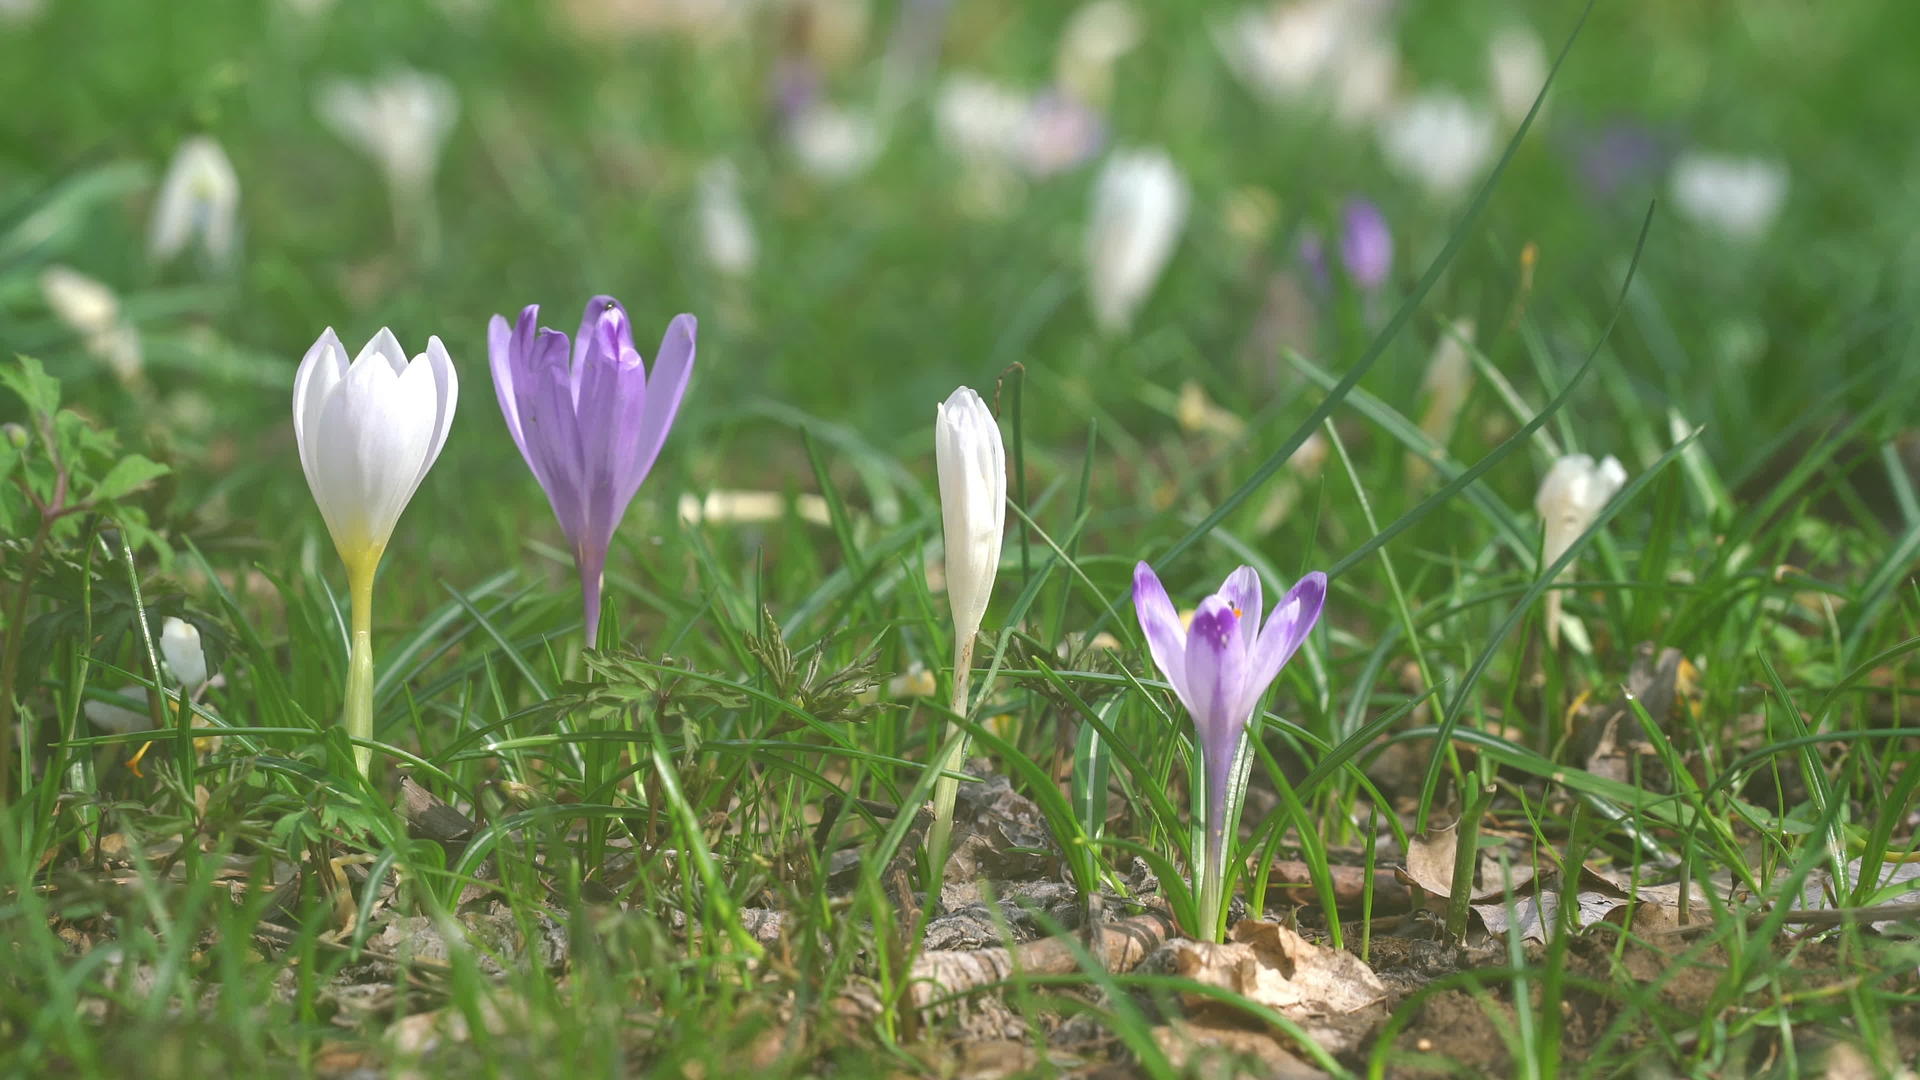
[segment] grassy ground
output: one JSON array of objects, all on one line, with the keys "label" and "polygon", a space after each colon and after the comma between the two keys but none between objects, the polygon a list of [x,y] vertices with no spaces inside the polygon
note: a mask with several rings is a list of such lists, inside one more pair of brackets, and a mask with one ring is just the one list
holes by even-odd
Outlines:
[{"label": "grassy ground", "polygon": [[[872,168],[834,183],[800,170],[767,109],[776,58],[812,50],[836,100],[875,101],[896,5],[873,4],[863,40],[828,48],[828,16],[748,4],[737,31],[623,36],[569,21],[595,4],[342,4],[328,15],[229,0],[192,6],[98,0],[0,28],[0,351],[37,356],[56,377],[90,476],[134,452],[170,470],[37,537],[16,489],[0,572],[24,750],[0,825],[0,1072],[16,1075],[543,1074],[743,1075],[1182,1074],[1170,1017],[1200,1017],[1169,976],[1090,969],[971,993],[981,1012],[922,1014],[900,1003],[929,917],[915,816],[952,723],[931,406],[963,382],[995,401],[1012,463],[1010,530],[974,680],[975,775],[1006,777],[1041,837],[1001,844],[1000,889],[1070,880],[1074,899],[1006,929],[1022,939],[1084,916],[1091,892],[1118,918],[1185,866],[1189,726],[1148,660],[1125,592],[1135,560],[1151,559],[1183,606],[1245,562],[1275,590],[1316,567],[1334,578],[1324,622],[1268,699],[1245,819],[1243,898],[1365,957],[1395,988],[1328,1070],[1550,1075],[1875,1075],[1917,1060],[1912,911],[1834,915],[1901,899],[1917,851],[1913,650],[1920,642],[1915,229],[1914,14],[1900,5],[1599,3],[1582,28],[1547,108],[1489,188],[1441,203],[1385,170],[1372,137],[1250,96],[1189,3],[1138,2],[1145,38],[1118,64],[1105,126],[1119,145],[1164,145],[1194,187],[1186,235],[1130,333],[1101,335],[1088,317],[1080,257],[1094,163],[1017,185],[1003,213],[979,215],[915,81]],[[701,317],[700,366],[667,449],[616,538],[601,654],[583,654],[565,542],[499,420],[484,366],[486,317],[538,301],[556,326],[598,291],[626,300],[644,350],[676,311]],[[355,345],[386,324],[412,349],[441,334],[465,382],[448,446],[401,522],[377,590],[376,776],[363,784],[336,725],[346,671],[345,581],[301,476],[286,407],[295,363],[324,325]],[[400,61],[449,77],[462,103],[430,205],[395,216],[376,173],[314,118],[315,86]],[[180,138],[217,135],[242,178],[243,255],[230,271],[148,266],[143,233],[153,179]],[[144,735],[105,735],[83,718],[87,701],[149,706],[141,615],[192,620],[222,680],[201,702],[224,738],[195,752],[170,731],[129,770]],[[1762,238],[1735,242],[1662,206],[1665,158],[1689,145],[1768,155],[1791,173],[1784,214]],[[1582,631],[1546,643],[1535,487],[1554,457],[1618,454],[1631,479],[1555,586]],[[1521,14],[1557,49],[1581,9],[1415,6],[1394,16],[1409,82],[1480,86],[1488,35]],[[1041,87],[1070,6],[956,3],[938,63]],[[1647,899],[1540,942],[1449,906],[1611,896],[1581,866],[1706,891],[1679,926],[1633,916]],[[1296,251],[1355,192],[1381,204],[1396,236],[1396,268],[1377,294],[1313,293]],[[39,295],[53,264],[109,281],[144,340],[144,373],[117,379]],[[759,241],[750,276],[717,274],[698,258],[695,176],[717,154],[734,160]],[[1459,316],[1474,319],[1476,382],[1439,446],[1420,430],[1427,359]],[[685,523],[679,500],[721,489],[823,495],[827,520]],[[1580,152],[1622,121],[1652,133],[1654,166],[1605,196],[1581,180]],[[1372,870],[1417,863],[1439,836],[1467,837],[1483,878],[1428,897]],[[1317,472],[1293,455],[1312,436],[1327,454]],[[0,420],[29,421],[24,402],[0,392]]]}]

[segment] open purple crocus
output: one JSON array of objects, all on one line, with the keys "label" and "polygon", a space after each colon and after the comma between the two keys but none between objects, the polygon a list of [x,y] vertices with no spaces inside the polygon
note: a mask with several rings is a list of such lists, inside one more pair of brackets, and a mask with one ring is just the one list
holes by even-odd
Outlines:
[{"label": "open purple crocus", "polygon": [[693,368],[697,322],[691,314],[680,314],[670,322],[657,352],[651,378],[634,344],[626,310],[610,296],[595,296],[587,303],[578,332],[570,344],[566,334],[537,326],[538,305],[527,305],[514,325],[498,314],[489,323],[490,364],[499,403],[512,436],[543,489],[571,545],[581,583],[587,646],[596,641],[605,563],[614,530],[660,452],[676,414]]},{"label": "open purple crocus", "polygon": [[1203,764],[1203,790],[1206,804],[1205,851],[1197,877],[1203,935],[1216,933],[1224,881],[1226,820],[1233,769],[1245,729],[1261,698],[1317,622],[1326,599],[1327,577],[1318,571],[1307,574],[1280,600],[1262,625],[1262,584],[1254,569],[1243,565],[1230,574],[1217,592],[1201,601],[1186,629],[1161,583],[1147,562],[1139,562],[1134,573],[1133,599],[1153,660],[1194,720]]}]

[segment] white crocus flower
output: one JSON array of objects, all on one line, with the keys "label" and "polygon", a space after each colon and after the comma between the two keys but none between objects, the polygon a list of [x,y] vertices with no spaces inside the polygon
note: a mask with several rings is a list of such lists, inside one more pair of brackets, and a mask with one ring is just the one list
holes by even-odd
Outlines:
[{"label": "white crocus flower", "polygon": [[239,182],[233,166],[218,141],[203,135],[186,139],[175,152],[154,201],[149,230],[149,256],[156,262],[169,262],[197,241],[211,264],[219,269],[230,265],[238,246]]},{"label": "white crocus flower", "polygon": [[208,681],[208,668],[198,629],[181,619],[172,616],[165,618],[158,645],[168,668],[181,684],[184,691],[190,695]]},{"label": "white crocus flower", "polygon": [[1495,150],[1496,124],[1492,114],[1451,91],[1426,92],[1405,102],[1382,118],[1378,131],[1380,147],[1389,166],[1404,177],[1423,186],[1431,196],[1442,200],[1456,198],[1483,171]]},{"label": "white crocus flower", "polygon": [[742,278],[750,273],[756,261],[757,249],[756,236],[741,196],[738,172],[730,161],[719,159],[706,164],[697,178],[697,216],[703,253],[709,266],[722,275]]},{"label": "white crocus flower", "polygon": [[[1543,518],[1544,536],[1541,567],[1545,570],[1562,557],[1581,534],[1591,527],[1600,511],[1618,492],[1627,480],[1626,471],[1616,458],[1609,456],[1597,464],[1589,454],[1574,454],[1561,457],[1552,466],[1543,480],[1535,499],[1535,509]],[[1562,594],[1556,590],[1547,593],[1547,633],[1550,646],[1557,644]]]},{"label": "white crocus flower", "polygon": [[[308,484],[347,570],[352,602],[352,637],[345,721],[349,736],[367,740],[372,734],[371,594],[374,575],[398,519],[443,447],[457,402],[457,378],[450,358],[437,336],[429,338],[427,351],[410,362],[390,330],[382,328],[349,365],[344,347],[331,329],[325,330],[303,359],[296,377],[292,406],[299,453]],[[372,760],[370,747],[355,747],[356,764],[364,774]]]},{"label": "white crocus flower", "polygon": [[1158,149],[1117,152],[1109,158],[1096,180],[1086,246],[1089,297],[1097,324],[1107,333],[1126,330],[1140,304],[1148,297],[1171,255],[1183,229],[1189,201],[1188,185],[1170,158]]},{"label": "white crocus flower", "polygon": [[138,380],[144,364],[139,332],[124,316],[117,296],[111,288],[98,280],[62,265],[54,265],[42,270],[39,281],[43,298],[54,315],[79,335],[85,348],[109,367],[122,382],[130,383]]},{"label": "white crocus flower", "polygon": [[318,114],[337,136],[356,147],[378,166],[398,205],[427,196],[444,147],[459,113],[459,101],[453,85],[441,76],[402,68],[367,83],[335,78],[322,86],[316,100]]},{"label": "white crocus flower", "polygon": [[[974,644],[997,574],[1005,522],[1006,472],[1004,448],[997,422],[980,395],[962,385],[936,408],[935,447],[944,532],[945,581],[954,624],[955,644],[952,710],[965,715]],[[935,783],[935,818],[929,833],[928,848],[934,867],[943,867],[958,781],[944,776]],[[966,745],[964,738],[956,743],[944,766],[949,773],[964,764]]]},{"label": "white crocus flower", "polygon": [[1673,199],[1681,214],[1697,225],[1742,242],[1757,239],[1772,226],[1785,202],[1790,182],[1785,165],[1778,160],[1756,157],[1742,157],[1690,151],[1682,155],[1673,166],[1670,183]]},{"label": "white crocus flower", "polygon": [[1504,118],[1515,126],[1524,119],[1546,82],[1550,69],[1547,52],[1537,35],[1523,26],[1511,24],[1494,33],[1488,44],[1488,72],[1494,100]]}]

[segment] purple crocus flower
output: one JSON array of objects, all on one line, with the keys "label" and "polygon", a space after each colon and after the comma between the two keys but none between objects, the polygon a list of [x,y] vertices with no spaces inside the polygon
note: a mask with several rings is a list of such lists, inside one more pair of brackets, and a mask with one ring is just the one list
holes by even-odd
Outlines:
[{"label": "purple crocus flower", "polygon": [[610,296],[596,296],[589,301],[572,344],[564,333],[537,327],[538,305],[527,305],[514,325],[498,314],[489,323],[490,364],[500,407],[512,436],[543,489],[573,549],[581,582],[587,646],[593,647],[597,635],[604,566],[614,529],[658,456],[674,419],[693,368],[697,322],[691,314],[680,314],[670,322],[657,352],[651,379],[634,344],[626,310]]},{"label": "purple crocus flower", "polygon": [[1146,562],[1137,563],[1132,596],[1153,660],[1193,719],[1202,759],[1206,817],[1206,851],[1198,873],[1203,935],[1215,933],[1222,897],[1228,791],[1244,730],[1261,698],[1317,622],[1325,601],[1327,577],[1317,571],[1305,575],[1278,603],[1263,625],[1261,580],[1253,569],[1243,565],[1227,577],[1218,592],[1202,600],[1186,629],[1160,581]]},{"label": "purple crocus flower", "polygon": [[1340,245],[1341,260],[1350,279],[1362,290],[1371,291],[1384,284],[1391,269],[1393,256],[1393,240],[1386,218],[1376,204],[1362,197],[1347,200],[1342,210]]}]

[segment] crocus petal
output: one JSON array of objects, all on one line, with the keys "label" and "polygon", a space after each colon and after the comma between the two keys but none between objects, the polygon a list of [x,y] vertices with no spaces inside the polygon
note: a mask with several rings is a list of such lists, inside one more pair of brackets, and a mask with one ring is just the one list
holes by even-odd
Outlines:
[{"label": "crocus petal", "polygon": [[158,644],[168,668],[182,685],[190,691],[208,680],[207,665],[200,634],[197,628],[181,619],[169,616],[164,621]]},{"label": "crocus petal", "polygon": [[551,331],[540,331],[530,355],[515,376],[515,390],[519,415],[526,435],[529,462],[537,462],[536,477],[540,479],[562,528],[576,545],[586,529],[586,487],[584,451],[574,411],[565,335]]},{"label": "crocus petal", "polygon": [[517,359],[524,356],[532,343],[538,315],[538,305],[528,305],[521,313],[516,324],[509,324],[505,318],[497,314],[490,319],[488,331],[489,364],[495,387],[497,399],[509,432],[529,465],[535,466],[530,457],[518,412],[517,398],[514,389],[514,371]]},{"label": "crocus petal", "polygon": [[640,424],[640,442],[630,470],[619,489],[618,504],[622,510],[649,474],[666,440],[691,377],[696,353],[697,320],[693,315],[683,313],[673,318],[664,334],[655,358],[652,372],[646,383],[646,398]]},{"label": "crocus petal", "polygon": [[306,353],[298,369],[293,396],[293,417],[296,430],[296,440],[304,472],[316,497],[320,495],[315,455],[319,413],[344,378],[347,368],[347,352],[330,326],[319,337]]},{"label": "crocus petal", "polygon": [[1262,608],[1262,587],[1258,574],[1250,567],[1243,565],[1232,572],[1224,582],[1218,594],[1230,603],[1239,619],[1239,629],[1245,644],[1250,651],[1258,637]]},{"label": "crocus petal", "polygon": [[457,403],[458,383],[451,358],[438,335],[429,335],[426,353],[416,358],[413,366],[426,368],[434,383],[436,402],[433,436],[429,450],[414,481],[412,490],[416,490],[441,452],[449,432]]},{"label": "crocus petal", "polygon": [[1327,581],[1325,573],[1314,571],[1304,576],[1276,605],[1259,637],[1250,660],[1245,713],[1249,715],[1261,696],[1301,645],[1318,620],[1325,602]]},{"label": "crocus petal", "polygon": [[596,329],[603,315],[616,313],[621,327],[618,343],[623,350],[633,348],[630,325],[626,308],[610,295],[595,295],[585,305],[581,322],[574,338],[571,359],[571,388],[574,405],[578,407],[585,375],[584,364]]},{"label": "crocus petal", "polygon": [[[623,312],[610,306],[595,326],[589,347],[573,373],[580,388],[575,414],[582,449],[593,448],[584,458],[584,498],[587,522],[579,543],[604,549],[627,505],[621,483],[630,471],[643,434],[642,412],[647,394],[646,372],[640,355],[630,347],[622,347],[622,336],[630,336]],[[581,355],[576,342],[575,355]]]},{"label": "crocus petal", "polygon": [[1222,754],[1230,758],[1248,716],[1240,710],[1248,673],[1248,652],[1239,627],[1240,620],[1227,600],[1217,595],[1206,598],[1195,613],[1188,631],[1185,654],[1186,699],[1209,764]]},{"label": "crocus petal", "polygon": [[1187,702],[1185,683],[1187,632],[1182,626],[1177,612],[1162,584],[1150,566],[1143,560],[1136,565],[1133,582],[1133,597],[1137,615],[1154,663],[1172,686],[1183,703]]}]

